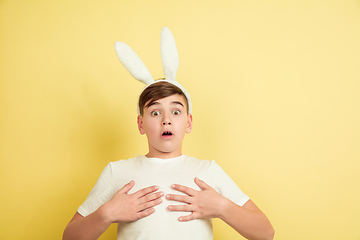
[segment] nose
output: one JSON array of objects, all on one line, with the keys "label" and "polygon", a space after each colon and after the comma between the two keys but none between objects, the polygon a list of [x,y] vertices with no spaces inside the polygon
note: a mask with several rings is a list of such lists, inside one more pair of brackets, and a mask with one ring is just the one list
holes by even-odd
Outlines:
[{"label": "nose", "polygon": [[161,124],[166,125],[171,125],[171,121],[167,119],[164,119],[163,123]]},{"label": "nose", "polygon": [[164,114],[163,117],[162,124],[165,125],[171,125],[171,120],[169,115],[168,114]]}]

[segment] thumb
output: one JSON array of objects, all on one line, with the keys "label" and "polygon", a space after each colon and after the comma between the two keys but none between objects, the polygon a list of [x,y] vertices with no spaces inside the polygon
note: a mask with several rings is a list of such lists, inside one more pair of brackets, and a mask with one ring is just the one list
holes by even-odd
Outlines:
[{"label": "thumb", "polygon": [[118,192],[121,194],[127,194],[133,187],[135,183],[132,179],[131,181],[122,187]]},{"label": "thumb", "polygon": [[203,181],[196,177],[194,180],[197,185],[203,190],[208,190],[213,188],[208,185]]}]

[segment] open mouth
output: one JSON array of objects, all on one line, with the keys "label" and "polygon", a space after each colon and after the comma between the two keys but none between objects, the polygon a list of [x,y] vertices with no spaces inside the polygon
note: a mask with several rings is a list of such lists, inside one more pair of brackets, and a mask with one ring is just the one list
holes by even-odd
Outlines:
[{"label": "open mouth", "polygon": [[163,132],[162,136],[172,136],[173,135],[170,131],[167,131]]}]

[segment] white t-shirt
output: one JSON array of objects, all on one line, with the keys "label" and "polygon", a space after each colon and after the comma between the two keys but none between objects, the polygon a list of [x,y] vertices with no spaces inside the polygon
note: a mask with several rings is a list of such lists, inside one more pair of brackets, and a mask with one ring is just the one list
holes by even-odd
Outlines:
[{"label": "white t-shirt", "polygon": [[[126,184],[133,180],[135,181],[135,186],[128,192],[130,194],[147,187],[155,185],[159,186],[159,191],[163,191],[165,195],[168,194],[184,194],[171,188],[171,184],[180,184],[201,191],[194,181],[196,176],[215,189],[221,195],[229,199],[240,206],[244,205],[249,199],[215,161],[201,160],[185,155],[179,157],[168,159],[148,158],[144,156],[139,156],[126,160],[121,160],[109,163],[105,168],[99,178],[94,187],[83,204],[78,208],[78,212],[84,217],[95,211],[103,204],[111,200],[114,194]],[[212,231],[212,223],[211,219],[198,219],[187,222],[182,222],[178,221],[179,217],[191,214],[187,212],[173,212],[167,210],[167,206],[176,204],[185,205],[183,203],[167,200],[164,196],[161,205],[155,206],[155,212],[149,216],[130,223],[123,223],[118,225],[118,240],[156,240],[174,240],[178,239],[185,240],[207,240],[213,238]]]}]

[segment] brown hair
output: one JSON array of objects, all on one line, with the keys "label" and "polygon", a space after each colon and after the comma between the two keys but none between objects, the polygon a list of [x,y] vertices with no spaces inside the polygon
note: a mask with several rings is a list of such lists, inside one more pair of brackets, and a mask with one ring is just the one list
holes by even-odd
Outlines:
[{"label": "brown hair", "polygon": [[176,94],[182,95],[184,97],[186,104],[186,108],[189,112],[189,108],[187,99],[185,95],[181,89],[173,84],[170,83],[165,81],[160,81],[151,85],[144,90],[141,94],[139,98],[139,107],[140,115],[143,115],[144,111],[144,108],[148,106],[154,102],[160,99],[168,97],[173,95]]}]

